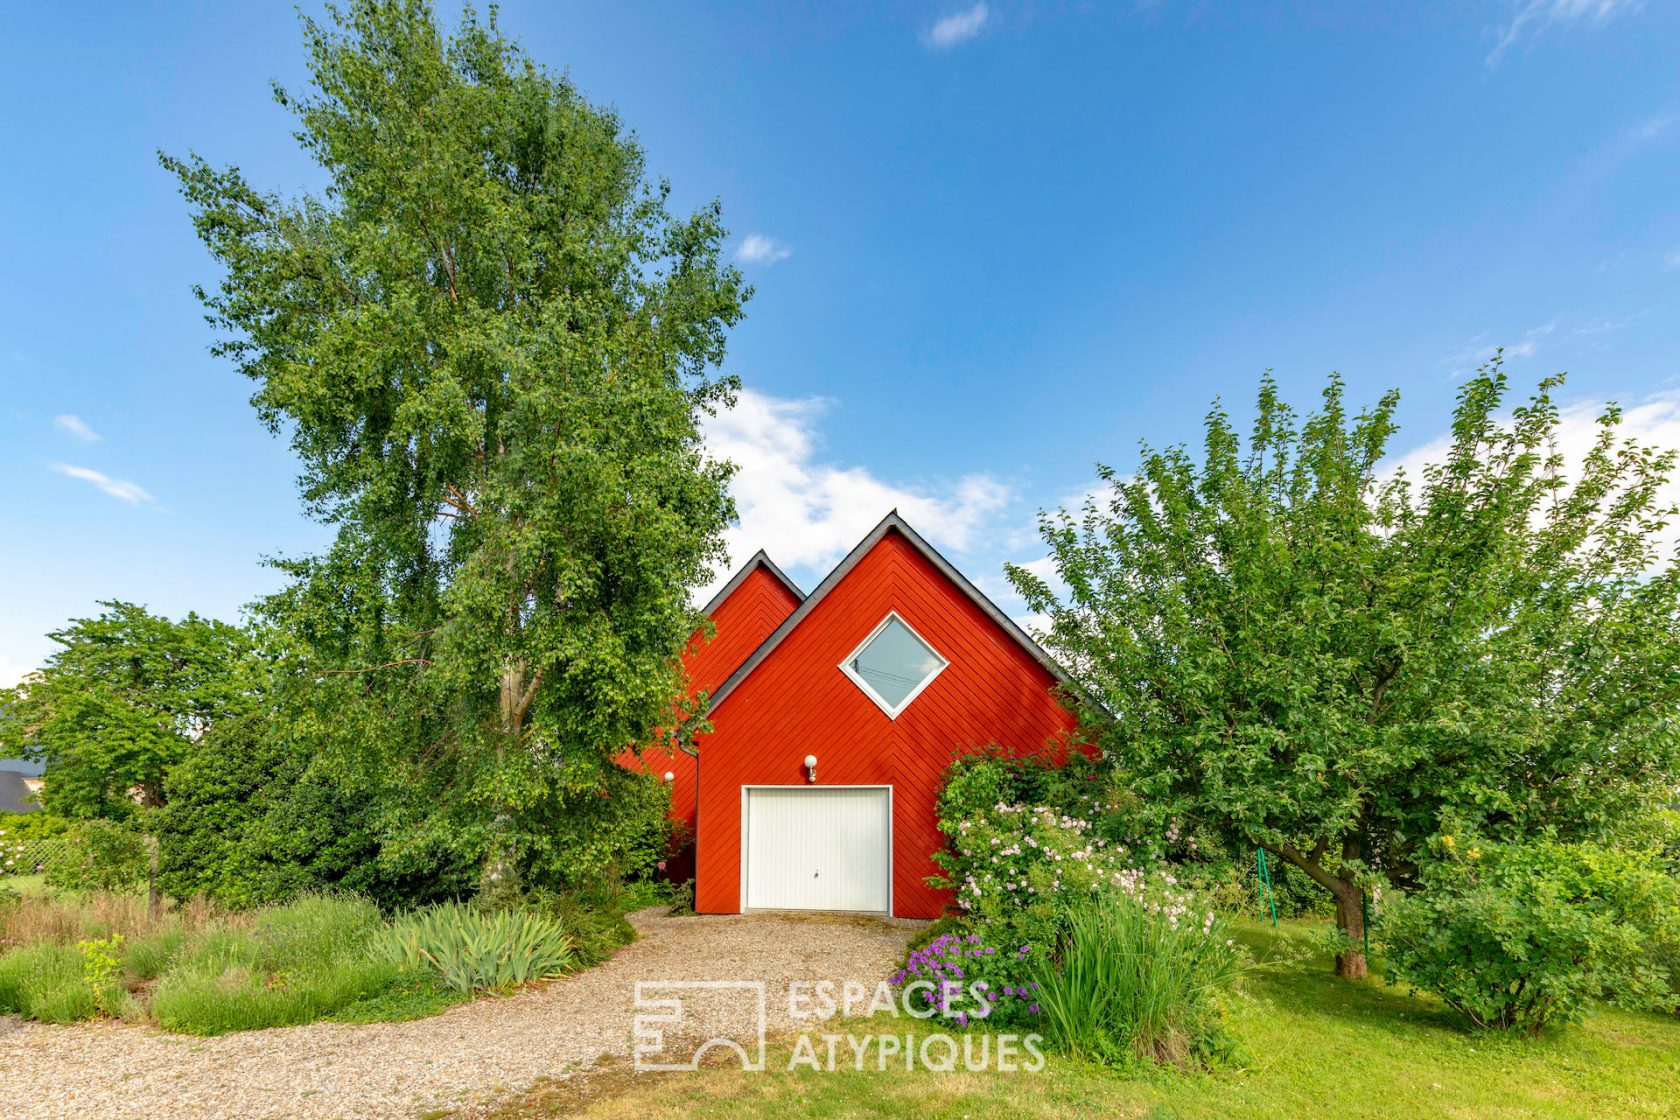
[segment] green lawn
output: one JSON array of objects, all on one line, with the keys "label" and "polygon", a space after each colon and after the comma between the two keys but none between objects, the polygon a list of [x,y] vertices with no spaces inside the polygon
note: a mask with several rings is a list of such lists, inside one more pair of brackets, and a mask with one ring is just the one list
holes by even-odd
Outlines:
[{"label": "green lawn", "polygon": [[1247,926],[1240,935],[1261,960],[1231,1018],[1247,1055],[1239,1067],[1212,1074],[1130,1077],[1055,1060],[1039,1074],[888,1072],[784,1073],[790,1050],[784,1044],[770,1059],[771,1072],[750,1075],[718,1066],[690,1074],[633,1074],[622,1065],[537,1089],[497,1114],[504,1120],[563,1115],[609,1118],[685,1117],[745,1120],[750,1118],[912,1116],[920,1120],[1132,1116],[1163,1120],[1233,1120],[1237,1118],[1375,1118],[1662,1117],[1680,1116],[1680,1019],[1603,1010],[1585,1023],[1533,1041],[1466,1033],[1438,1002],[1385,986],[1379,978],[1357,984],[1335,980],[1318,942],[1320,926],[1286,925],[1280,935],[1263,926]]},{"label": "green lawn", "polygon": [[52,892],[47,885],[44,873],[0,878],[0,888],[8,889],[26,897],[45,898]]}]

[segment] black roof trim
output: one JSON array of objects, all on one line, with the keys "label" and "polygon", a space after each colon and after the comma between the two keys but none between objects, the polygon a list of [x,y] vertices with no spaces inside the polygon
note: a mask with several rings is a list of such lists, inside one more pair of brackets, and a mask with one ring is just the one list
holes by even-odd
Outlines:
[{"label": "black roof trim", "polygon": [[702,614],[709,618],[713,613],[748,577],[756,569],[762,567],[778,580],[801,602],[806,598],[805,593],[772,561],[764,550],[760,548],[711,599],[703,609]]},{"label": "black roof trim", "polygon": [[925,557],[982,611],[1060,682],[1071,689],[1079,687],[1068,675],[1036,642],[910,526],[894,509],[859,543],[709,698],[704,715],[715,709],[843,579],[888,533],[896,531]]}]

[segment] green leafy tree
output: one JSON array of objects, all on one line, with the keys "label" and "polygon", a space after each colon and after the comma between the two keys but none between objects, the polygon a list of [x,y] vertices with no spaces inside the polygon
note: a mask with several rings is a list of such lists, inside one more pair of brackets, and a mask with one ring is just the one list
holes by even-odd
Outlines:
[{"label": "green leafy tree", "polygon": [[482,853],[485,884],[508,889],[532,867],[578,876],[615,862],[653,803],[643,779],[612,764],[612,756],[671,718],[681,644],[696,625],[687,592],[709,576],[729,516],[728,468],[704,456],[698,421],[732,394],[735,382],[714,373],[748,293],[737,270],[721,263],[723,233],[716,203],[679,220],[667,208],[667,186],[647,180],[641,148],[615,117],[527,58],[494,24],[470,14],[446,37],[426,3],[358,0],[324,24],[303,20],[313,89],[303,97],[276,90],[328,184],[317,195],[285,200],[199,158],[162,160],[179,178],[198,232],[225,273],[216,291],[200,293],[225,339],[216,348],[257,384],[254,405],[276,432],[287,431],[303,466],[302,493],[309,510],[338,531],[325,555],[284,563],[294,582],[267,605],[267,615],[303,642],[285,693],[297,739],[345,782],[405,792],[409,835]]},{"label": "green leafy tree", "polygon": [[196,742],[169,775],[166,805],[148,822],[159,843],[158,885],[165,893],[183,898],[202,893],[220,903],[242,907],[287,901],[307,891],[350,891],[370,897],[384,906],[409,906],[471,892],[477,868],[442,848],[385,842],[388,797],[350,791],[315,774],[314,760],[299,744],[286,738],[284,722],[258,712],[223,722]]},{"label": "green leafy tree", "polygon": [[41,670],[10,690],[0,691],[0,745],[5,752],[39,758],[46,763],[42,804],[61,816],[123,818],[140,806],[161,805],[168,771],[183,757],[191,742],[220,720],[247,710],[254,704],[257,669],[249,636],[239,628],[192,614],[175,622],[132,604],[110,600],[99,617],[76,620],[48,636],[61,646]]},{"label": "green leafy tree", "polygon": [[1350,417],[1339,379],[1328,385],[1321,410],[1300,423],[1267,378],[1247,448],[1223,410],[1210,413],[1200,462],[1183,449],[1145,450],[1135,475],[1101,468],[1108,495],[1040,520],[1065,592],[1017,567],[1009,576],[1034,609],[1049,615],[1048,643],[1106,712],[1087,710],[1092,733],[1162,829],[1185,822],[1220,833],[1228,844],[1262,846],[1332,892],[1344,941],[1338,972],[1363,976],[1364,893],[1376,884],[1414,885],[1430,839],[1459,826],[1501,841],[1542,833],[1564,840],[1602,838],[1674,787],[1677,765],[1675,705],[1680,692],[1680,578],[1654,544],[1668,514],[1657,499],[1675,456],[1619,439],[1619,410],[1606,410],[1590,453],[1568,465],[1557,452],[1556,380],[1501,420],[1508,384],[1496,361],[1462,388],[1447,449],[1416,481],[1378,469],[1393,431],[1397,393]]}]

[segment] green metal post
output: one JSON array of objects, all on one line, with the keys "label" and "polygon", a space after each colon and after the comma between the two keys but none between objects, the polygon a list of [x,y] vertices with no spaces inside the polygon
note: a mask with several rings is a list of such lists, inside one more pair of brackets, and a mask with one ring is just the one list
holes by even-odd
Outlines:
[{"label": "green metal post", "polygon": [[1257,850],[1258,875],[1264,889],[1269,906],[1272,922],[1275,928],[1278,923],[1275,902],[1265,852],[1262,848]]}]

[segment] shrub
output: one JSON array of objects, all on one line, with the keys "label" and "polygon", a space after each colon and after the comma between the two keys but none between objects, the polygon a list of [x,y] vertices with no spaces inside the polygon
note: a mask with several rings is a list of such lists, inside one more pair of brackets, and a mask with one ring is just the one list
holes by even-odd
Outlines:
[{"label": "shrub", "polygon": [[522,910],[488,913],[460,903],[439,904],[399,920],[385,936],[386,954],[407,969],[431,971],[450,989],[462,992],[504,989],[564,974],[574,963],[572,940],[557,921],[543,914]]},{"label": "shrub", "polygon": [[957,820],[941,819],[940,828],[948,837],[948,848],[933,857],[946,873],[929,881],[953,891],[973,931],[997,945],[1046,947],[1053,942],[1067,901],[1088,895],[1104,882],[1116,882],[1130,870],[1129,851],[1093,834],[1091,821],[1066,815],[1048,806],[1028,806],[999,802],[981,813]]},{"label": "shrub", "polygon": [[78,942],[77,947],[81,961],[83,977],[93,997],[97,1012],[102,1015],[114,1015],[120,1010],[125,991],[122,981],[121,955],[123,939],[121,934],[114,934],[110,937]]},{"label": "shrub", "polygon": [[72,829],[74,822],[70,819],[47,812],[39,811],[31,813],[8,815],[0,818],[0,840],[15,841],[49,840],[62,838]]},{"label": "shrub", "polygon": [[47,863],[46,870],[48,883],[57,888],[81,891],[119,891],[136,887],[147,879],[149,860],[146,837],[116,822],[101,820],[78,821],[64,836],[72,848],[71,857]]},{"label": "shrub", "polygon": [[936,808],[939,818],[954,821],[985,815],[998,803],[1054,806],[1069,815],[1098,823],[1097,833],[1117,843],[1128,838],[1120,834],[1130,822],[1121,809],[1127,795],[1117,788],[1111,770],[1102,762],[1074,746],[1048,746],[1040,750],[1011,754],[993,743],[983,748],[957,756],[947,769]]},{"label": "shrub", "polygon": [[1651,855],[1585,843],[1544,842],[1522,845],[1495,845],[1466,840],[1456,844],[1450,835],[1442,837],[1441,859],[1424,870],[1420,889],[1389,904],[1379,931],[1387,948],[1389,980],[1435,993],[1479,1028],[1511,1029],[1535,1035],[1550,1023],[1578,1020],[1592,999],[1604,994],[1629,1007],[1673,1007],[1674,989],[1660,947],[1672,944],[1680,915],[1680,887]]},{"label": "shrub", "polygon": [[0,956],[0,1011],[44,1022],[67,1023],[92,1018],[97,1010],[95,995],[86,982],[80,953],[75,947],[48,943],[42,943],[17,949]]},{"label": "shrub", "polygon": [[1055,959],[1039,958],[1035,963],[1034,1003],[1042,1009],[1045,1032],[1052,1045],[1075,1056],[1119,1065],[1139,1060],[1183,1067],[1207,1064],[1231,1048],[1221,1024],[1222,1000],[1240,976],[1240,955],[1214,911],[1196,909],[1193,896],[1175,889],[1167,879],[1150,886],[1136,873],[1119,886],[1085,897],[1070,908]]},{"label": "shrub", "polygon": [[1030,1020],[1039,1013],[1035,993],[1033,949],[1031,945],[1003,946],[988,943],[982,935],[945,932],[910,950],[906,965],[891,977],[890,984],[913,993],[912,997],[942,1022],[963,1028],[983,1022],[994,1027],[1011,1026]]},{"label": "shrub", "polygon": [[267,720],[254,715],[218,722],[171,771],[167,784],[168,802],[156,813],[154,827],[159,839],[159,886],[175,898],[203,894],[230,906],[247,907],[282,902],[313,891],[347,891],[365,895],[389,907],[445,898],[469,889],[476,873],[471,861],[424,840],[389,849],[382,841],[381,814],[386,807],[377,796],[351,793],[313,775],[310,755]]}]

